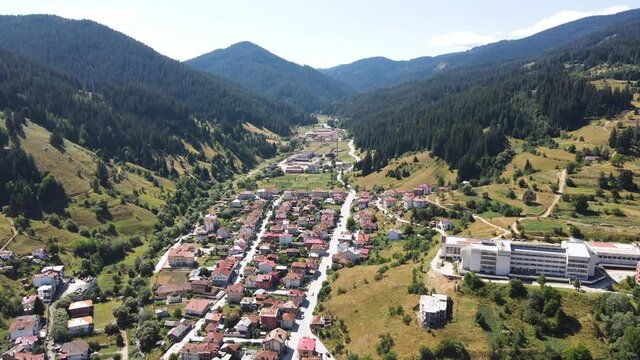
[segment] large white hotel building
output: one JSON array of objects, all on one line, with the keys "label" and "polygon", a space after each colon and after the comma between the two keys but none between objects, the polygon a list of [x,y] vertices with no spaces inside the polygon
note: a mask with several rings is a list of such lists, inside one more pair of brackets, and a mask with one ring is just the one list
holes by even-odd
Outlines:
[{"label": "large white hotel building", "polygon": [[567,240],[558,245],[534,242],[499,240],[476,239],[446,236],[442,236],[440,257],[459,262],[460,272],[471,271],[482,274],[500,276],[533,277],[543,274],[549,278],[589,280],[594,277],[596,266],[609,267],[622,267],[635,268],[640,259],[640,247],[636,244],[593,242],[574,239]]}]

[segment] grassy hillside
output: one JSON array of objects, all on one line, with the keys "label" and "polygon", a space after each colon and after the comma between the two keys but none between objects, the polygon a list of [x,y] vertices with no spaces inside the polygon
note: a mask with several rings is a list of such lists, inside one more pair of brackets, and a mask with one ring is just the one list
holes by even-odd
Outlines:
[{"label": "grassy hillside", "polygon": [[[489,343],[498,337],[523,329],[526,339],[526,351],[540,351],[547,345],[561,352],[568,348],[583,344],[589,348],[595,358],[603,358],[607,347],[592,333],[593,321],[590,306],[593,296],[580,294],[570,290],[562,291],[562,310],[578,323],[572,332],[559,337],[536,338],[533,326],[520,319],[527,302],[507,298],[505,305],[499,305],[487,297],[464,294],[454,291],[457,281],[449,280],[438,274],[428,271],[428,262],[435,254],[437,248],[433,247],[423,263],[425,288],[452,296],[453,302],[453,319],[442,328],[427,330],[421,328],[417,322],[415,311],[419,301],[419,295],[409,294],[407,288],[411,281],[412,269],[422,264],[408,264],[390,268],[379,282],[373,279],[381,265],[363,265],[339,270],[331,283],[332,292],[330,299],[323,304],[324,310],[344,322],[350,341],[344,344],[346,350],[337,358],[345,358],[346,351],[377,358],[376,349],[381,334],[389,333],[393,339],[394,344],[391,350],[401,358],[410,358],[416,355],[421,344],[428,346],[433,350],[442,339],[456,339],[463,343],[473,359],[489,359]],[[487,320],[488,330],[483,330],[475,322],[476,312],[481,312]],[[401,252],[401,244],[397,243],[380,254],[388,257]],[[403,315],[390,315],[389,309],[401,306],[408,321],[404,322]],[[323,340],[330,348],[337,345],[339,340]]]},{"label": "grassy hillside", "polygon": [[[456,175],[455,170],[450,170],[445,162],[437,158],[433,157],[427,152],[423,151],[406,155],[393,160],[385,167],[364,177],[358,177],[355,181],[356,184],[363,188],[371,190],[376,184],[385,188],[398,188],[407,190],[412,189],[416,186],[424,183],[436,185],[439,177],[443,179],[445,183],[455,181]],[[410,175],[399,180],[393,177],[387,176],[388,171],[398,168],[403,163],[407,164]],[[414,163],[414,156],[418,161]]]},{"label": "grassy hillside", "polygon": [[[132,164],[119,164],[110,166],[111,174],[118,179],[111,182],[113,190],[118,196],[112,197],[103,190],[99,193],[93,191],[89,181],[96,171],[97,159],[94,153],[76,144],[66,141],[62,152],[49,144],[50,132],[36,124],[28,122],[24,128],[25,137],[21,139],[21,146],[25,151],[33,156],[40,171],[49,171],[62,183],[70,199],[68,210],[70,217],[79,228],[86,227],[89,231],[96,230],[104,234],[110,224],[114,225],[117,233],[105,235],[115,237],[124,236],[143,235],[149,233],[157,221],[150,209],[158,209],[164,205],[164,200],[175,189],[172,181],[154,176],[157,186],[143,176],[145,170]],[[73,268],[78,265],[80,259],[75,258],[70,252],[73,241],[84,238],[76,232],[71,232],[65,229],[63,223],[60,227],[52,225],[48,217],[41,220],[32,220],[30,224],[31,231],[19,234],[8,248],[19,254],[28,254],[34,249],[45,246],[49,241],[54,241],[63,246],[62,261]],[[109,219],[103,219],[96,216],[92,206],[100,200],[106,200],[108,205]],[[0,235],[2,239],[8,238],[10,233],[9,220],[0,214]],[[139,205],[121,199],[134,198],[134,191]]]}]

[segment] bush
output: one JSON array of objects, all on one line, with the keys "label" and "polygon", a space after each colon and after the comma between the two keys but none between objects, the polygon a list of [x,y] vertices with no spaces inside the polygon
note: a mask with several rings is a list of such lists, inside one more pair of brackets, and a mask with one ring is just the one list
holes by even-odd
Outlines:
[{"label": "bush", "polygon": [[105,324],[104,330],[107,335],[113,335],[119,332],[120,331],[119,327],[115,324],[107,324],[106,326]]},{"label": "bush", "polygon": [[69,231],[75,233],[79,231],[78,227],[75,222],[71,219],[70,218],[65,221],[65,229]]}]

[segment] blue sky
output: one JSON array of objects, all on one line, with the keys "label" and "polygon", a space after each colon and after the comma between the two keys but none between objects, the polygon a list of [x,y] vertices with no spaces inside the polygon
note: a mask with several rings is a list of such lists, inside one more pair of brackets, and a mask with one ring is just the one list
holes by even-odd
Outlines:
[{"label": "blue sky", "polygon": [[181,61],[244,40],[253,42],[288,60],[317,67],[328,67],[372,56],[384,56],[397,60],[464,50],[479,45],[499,40],[520,38],[551,27],[586,16],[614,13],[640,7],[640,0],[536,0],[501,1],[493,0],[442,1],[398,0],[389,1],[345,0],[298,1],[288,0],[210,0],[151,1],[121,0],[2,0],[1,14],[49,13],[76,19],[92,19],[140,40],[163,54]]}]

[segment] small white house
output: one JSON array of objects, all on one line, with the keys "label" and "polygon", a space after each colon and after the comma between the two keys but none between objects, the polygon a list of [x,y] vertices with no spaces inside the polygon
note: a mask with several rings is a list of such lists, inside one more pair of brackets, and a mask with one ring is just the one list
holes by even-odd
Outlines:
[{"label": "small white house", "polygon": [[452,228],[452,224],[450,220],[445,218],[443,218],[437,223],[437,227],[441,229],[446,231],[451,229]]}]

